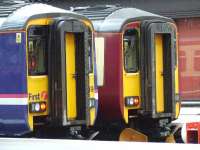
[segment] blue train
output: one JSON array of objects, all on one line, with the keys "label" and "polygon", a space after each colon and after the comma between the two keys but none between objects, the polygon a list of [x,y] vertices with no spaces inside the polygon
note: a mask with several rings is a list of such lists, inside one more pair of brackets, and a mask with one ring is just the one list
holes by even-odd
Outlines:
[{"label": "blue train", "polygon": [[21,3],[16,5],[5,7],[1,6],[0,29],[0,117],[0,135],[5,135],[9,136],[26,134],[31,132],[40,127],[55,127],[66,128],[72,130],[74,126],[78,126],[82,128],[86,128],[93,125],[96,119],[98,94],[97,92],[95,55],[93,39],[93,27],[90,21],[86,18],[75,13],[44,4],[39,4]]}]

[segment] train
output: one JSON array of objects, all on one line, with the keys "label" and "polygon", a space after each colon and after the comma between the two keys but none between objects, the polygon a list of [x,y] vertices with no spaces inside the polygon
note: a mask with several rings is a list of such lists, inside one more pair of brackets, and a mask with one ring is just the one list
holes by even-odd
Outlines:
[{"label": "train", "polygon": [[[171,122],[179,117],[180,105],[178,78],[178,62],[177,29],[174,20],[134,8],[124,8],[116,6],[103,6],[80,8],[74,8],[72,12],[44,4],[23,3],[12,7],[13,9],[6,11],[9,7],[1,9],[7,13],[1,18],[0,31],[0,74],[0,135],[5,135],[18,136],[48,128],[53,131],[58,128],[77,138],[82,138],[82,131],[89,131],[90,139],[94,138],[98,133],[103,133],[103,139],[106,139],[106,132],[112,136],[119,137],[119,140],[144,141],[169,141],[172,135],[173,131],[170,127]],[[113,128],[120,131],[116,133],[112,132]]]},{"label": "train", "polygon": [[63,128],[71,134],[78,134],[79,130],[86,129],[94,124],[97,112],[98,104],[98,95],[96,78],[96,64],[93,55],[95,56],[93,36],[93,27],[91,22],[84,16],[48,5],[44,4],[21,3],[10,6],[3,5],[0,9],[1,13],[0,24],[0,88],[0,135],[7,136],[19,136],[27,134],[40,129],[41,127],[58,128]]},{"label": "train", "polygon": [[95,33],[95,44],[97,53],[100,57],[97,57],[97,65],[99,70],[105,70],[100,73],[98,73],[100,80],[98,91],[99,99],[99,105],[97,119],[97,126],[107,128],[107,132],[112,132],[112,129],[116,127],[121,129],[119,136],[119,140],[146,141],[155,141],[163,139],[167,141],[172,138],[171,136],[173,132],[170,128],[170,123],[174,120],[178,118],[180,110],[180,105],[178,75],[178,45],[177,29],[175,23],[171,19],[157,15],[141,10],[134,8],[123,8],[118,6],[110,5],[100,6],[93,7],[79,7],[71,9],[89,18],[93,22]]}]

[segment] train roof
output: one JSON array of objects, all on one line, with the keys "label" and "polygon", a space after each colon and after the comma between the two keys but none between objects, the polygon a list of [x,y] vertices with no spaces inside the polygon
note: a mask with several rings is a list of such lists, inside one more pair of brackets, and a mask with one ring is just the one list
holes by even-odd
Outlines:
[{"label": "train roof", "polygon": [[108,5],[108,6],[87,7],[83,7],[75,8],[73,11],[80,13],[92,20],[95,30],[95,31],[100,32],[117,32],[122,30],[123,25],[132,21],[136,21],[152,19],[167,20],[165,21],[173,22],[173,20],[169,18],[158,15],[148,12],[139,9],[133,8],[124,8],[116,6],[112,6]]},{"label": "train roof", "polygon": [[87,19],[87,18],[74,12],[69,11],[62,9],[54,7],[50,5],[38,3],[32,4],[34,3],[22,3],[9,8],[5,6],[0,6],[0,30],[8,30],[25,29],[27,23],[30,19],[46,17],[65,17],[63,16],[70,17],[75,17],[81,19]]}]

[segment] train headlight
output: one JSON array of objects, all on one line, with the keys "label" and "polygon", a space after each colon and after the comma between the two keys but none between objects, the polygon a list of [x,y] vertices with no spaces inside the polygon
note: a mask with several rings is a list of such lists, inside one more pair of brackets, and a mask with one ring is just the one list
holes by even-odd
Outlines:
[{"label": "train headlight", "polygon": [[138,106],[140,102],[139,99],[139,97],[137,96],[128,96],[130,97],[125,97],[125,106],[130,107],[134,106]]},{"label": "train headlight", "polygon": [[96,106],[95,103],[95,99],[93,98],[92,97],[89,101],[89,107],[91,108]]},{"label": "train headlight", "polygon": [[39,112],[37,113],[41,112],[45,112],[47,107],[47,106],[46,102],[32,102],[34,103],[30,103],[29,106],[29,112],[33,113],[37,112],[35,113]]},{"label": "train headlight", "polygon": [[37,112],[41,111],[40,110],[40,104],[38,103],[37,102],[34,106],[34,110]]}]

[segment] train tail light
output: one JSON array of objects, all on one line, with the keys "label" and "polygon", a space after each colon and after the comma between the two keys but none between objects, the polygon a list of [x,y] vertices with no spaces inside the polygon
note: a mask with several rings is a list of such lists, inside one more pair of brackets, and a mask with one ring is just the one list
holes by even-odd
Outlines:
[{"label": "train tail light", "polygon": [[46,103],[41,103],[40,107],[41,111],[45,111],[46,109]]},{"label": "train tail light", "polygon": [[34,113],[36,112],[37,113],[45,112],[47,108],[47,106],[46,102],[32,102],[34,103],[30,103],[29,106],[29,112]]},{"label": "train tail light", "polygon": [[137,96],[128,96],[130,97],[125,97],[125,106],[129,107],[138,106],[140,102],[139,97]]}]

